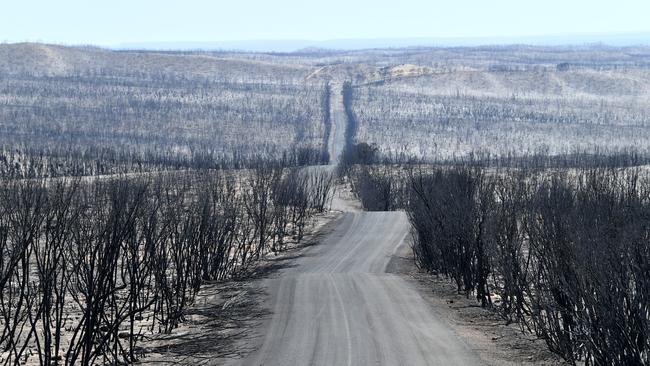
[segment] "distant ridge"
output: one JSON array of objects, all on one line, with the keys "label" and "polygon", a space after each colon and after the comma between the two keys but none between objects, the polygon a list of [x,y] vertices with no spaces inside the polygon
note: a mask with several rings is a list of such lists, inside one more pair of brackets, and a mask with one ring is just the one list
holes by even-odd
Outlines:
[{"label": "distant ridge", "polygon": [[621,47],[627,46],[650,45],[650,32],[633,33],[573,34],[518,37],[477,37],[455,38],[406,38],[384,39],[344,39],[319,41],[301,40],[258,40],[207,42],[153,42],[125,43],[110,48],[124,50],[142,49],[147,50],[192,50],[223,51],[276,52],[301,52],[317,50],[340,50],[344,51],[370,49],[420,47],[455,47],[522,44],[544,46],[552,46],[598,44]]}]

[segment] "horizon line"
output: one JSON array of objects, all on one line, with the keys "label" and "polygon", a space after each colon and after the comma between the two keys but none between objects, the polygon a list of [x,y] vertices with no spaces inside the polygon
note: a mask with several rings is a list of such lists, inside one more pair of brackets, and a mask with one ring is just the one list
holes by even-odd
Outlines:
[{"label": "horizon line", "polygon": [[604,32],[584,32],[526,35],[476,36],[456,36],[434,37],[421,36],[407,37],[345,38],[335,38],[318,40],[314,39],[251,39],[229,40],[199,41],[188,40],[182,41],[132,41],[108,44],[52,42],[41,40],[28,40],[18,41],[2,40],[0,44],[19,44],[24,43],[45,44],[74,47],[94,47],[120,51],[135,50],[166,51],[229,51],[252,52],[294,52],[309,48],[316,48],[329,51],[348,51],[378,49],[420,48],[478,47],[501,46],[547,46],[551,47],[590,46],[597,45],[619,47],[650,46],[650,30],[646,31]]}]

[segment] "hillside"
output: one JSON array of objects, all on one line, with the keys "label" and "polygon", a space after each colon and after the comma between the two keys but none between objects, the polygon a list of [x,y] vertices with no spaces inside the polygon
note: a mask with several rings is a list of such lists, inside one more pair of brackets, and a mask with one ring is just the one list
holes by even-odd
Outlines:
[{"label": "hillside", "polygon": [[633,149],[645,153],[650,152],[647,142],[650,137],[650,69],[641,67],[625,67],[600,70],[594,67],[570,66],[565,69],[554,66],[533,65],[524,69],[461,69],[433,72],[423,76],[356,87],[351,101],[358,126],[356,140],[376,145],[384,152],[439,159],[460,156],[479,151],[497,155],[547,152],[554,155],[582,151],[617,151]]},{"label": "hillside", "polygon": [[47,76],[76,74],[88,72],[101,72],[126,75],[138,73],[182,75],[188,77],[201,77],[218,80],[237,80],[245,76],[252,80],[274,79],[295,81],[303,79],[309,70],[299,65],[286,65],[248,59],[241,55],[211,54],[207,53],[138,51],[114,51],[93,47],[70,47],[32,43],[0,44],[0,73],[11,75],[30,74]]},{"label": "hillside", "polygon": [[[261,156],[274,157],[292,155],[304,163],[324,160],[330,130],[331,92],[339,93],[338,85],[349,81],[354,88],[350,102],[356,127],[354,141],[376,144],[383,153],[440,159],[481,151],[495,155],[522,154],[541,151],[558,154],[574,151],[635,150],[648,153],[650,97],[650,52],[648,48],[591,46],[565,47],[500,46],[396,49],[380,49],[360,51],[304,50],[294,53],[112,51],[107,49],[24,43],[0,45],[0,146],[5,157],[2,170],[24,175],[36,166],[62,174],[63,160],[82,160],[95,168],[82,167],[86,173],[170,166],[176,167],[239,161]],[[29,162],[26,156],[49,156],[47,162]],[[93,162],[101,157],[103,165],[97,168]]]},{"label": "hillside", "polygon": [[181,165],[226,162],[257,157],[280,157],[288,151],[303,150],[312,156],[300,159],[320,159],[326,122],[322,102],[325,87],[320,81],[305,82],[305,67],[298,65],[276,65],[264,61],[228,59],[213,55],[134,52],[118,52],[92,48],[76,48],[35,44],[0,45],[0,145],[11,157],[5,159],[7,169],[32,170],[22,155],[43,155],[51,157],[43,169],[58,171],[62,160],[81,157],[90,163],[100,158],[105,167],[97,168],[101,174],[114,172],[112,165]]}]

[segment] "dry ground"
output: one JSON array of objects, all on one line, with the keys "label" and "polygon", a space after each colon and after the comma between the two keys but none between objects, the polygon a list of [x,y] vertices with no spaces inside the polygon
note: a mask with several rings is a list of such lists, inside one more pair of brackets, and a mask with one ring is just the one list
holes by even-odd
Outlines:
[{"label": "dry ground", "polygon": [[449,279],[432,275],[417,268],[412,256],[410,246],[404,244],[390,262],[386,271],[399,274],[415,286],[423,297],[431,304],[431,311],[446,322],[488,365],[508,366],[523,365],[566,365],[563,361],[547,349],[544,341],[528,334],[524,334],[516,324],[506,325],[506,321],[494,312],[482,308],[473,298],[469,298],[457,292],[455,287]]},{"label": "dry ground", "polygon": [[[303,255],[311,246],[316,245],[337,226],[342,215],[340,211],[333,211],[318,218],[304,242],[277,256],[270,255],[257,266],[246,279],[206,285],[197,298],[196,303],[188,312],[187,321],[170,335],[162,335],[141,344],[143,353],[146,357],[141,360],[144,364],[209,365],[220,365],[242,359],[256,350],[252,344],[257,344],[265,338],[263,333],[272,315],[265,305],[270,296],[261,284],[264,279],[277,277],[280,269],[294,266],[294,259]],[[516,324],[509,325],[495,313],[481,308],[475,301],[457,293],[450,281],[420,271],[413,262],[410,247],[404,244],[394,255],[387,268],[387,272],[399,275],[415,287],[429,305],[432,312],[445,323],[488,365],[564,365],[560,359],[548,351],[543,341],[521,332]],[[339,191],[339,202],[352,203],[347,190],[343,189]]]},{"label": "dry ground", "polygon": [[155,365],[221,365],[229,360],[242,358],[255,350],[246,342],[240,342],[244,339],[249,340],[264,336],[259,331],[272,314],[263,306],[268,295],[260,285],[262,280],[277,275],[277,270],[292,266],[292,260],[299,256],[312,245],[316,245],[322,237],[331,231],[331,227],[341,216],[341,212],[333,211],[319,216],[315,219],[302,242],[277,255],[269,254],[254,267],[245,278],[204,285],[197,297],[194,305],[188,310],[186,321],[170,335],[160,335],[140,343],[140,350],[143,357],[140,363]]}]

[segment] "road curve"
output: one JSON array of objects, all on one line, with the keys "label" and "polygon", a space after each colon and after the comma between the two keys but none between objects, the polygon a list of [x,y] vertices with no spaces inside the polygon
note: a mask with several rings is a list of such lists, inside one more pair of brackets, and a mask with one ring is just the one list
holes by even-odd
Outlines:
[{"label": "road curve", "polygon": [[403,212],[367,212],[347,211],[333,231],[321,242],[295,261],[295,265],[282,271],[277,278],[265,280],[264,286],[271,295],[272,318],[268,323],[258,350],[235,364],[256,366],[319,365],[473,365],[481,362],[442,320],[437,319],[430,307],[411,284],[396,275],[385,272],[390,259],[408,235],[408,220]]}]

